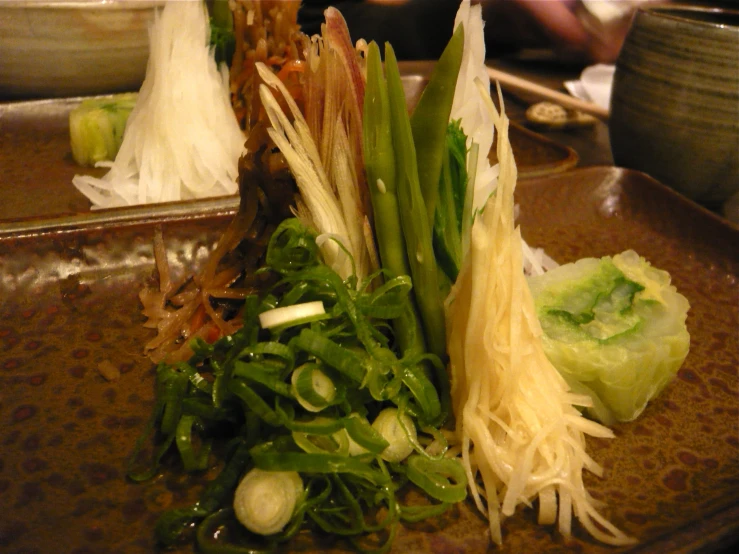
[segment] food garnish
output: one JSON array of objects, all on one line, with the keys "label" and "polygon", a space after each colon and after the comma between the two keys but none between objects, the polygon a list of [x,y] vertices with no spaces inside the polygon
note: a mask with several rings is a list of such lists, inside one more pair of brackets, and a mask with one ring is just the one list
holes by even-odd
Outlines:
[{"label": "food garnish", "polygon": [[[221,468],[195,505],[166,512],[155,527],[158,541],[169,546],[191,535],[203,551],[278,546],[305,529],[345,537],[357,550],[388,551],[400,524],[439,515],[469,494],[488,521],[492,541],[503,542],[503,519],[538,502],[539,522],[571,535],[573,514],[591,536],[607,544],[626,545],[635,541],[604,518],[585,488],[583,472],[603,473],[586,451],[586,435],[613,439],[613,431],[584,415],[612,392],[592,397],[560,374],[551,359],[547,336],[564,311],[582,320],[569,305],[534,304],[559,293],[532,294],[526,275],[543,273],[556,263],[524,242],[515,222],[516,169],[500,90],[500,112],[493,105],[485,71],[481,8],[462,0],[453,34],[414,113],[409,115],[393,47],[386,43],[384,63],[377,43],[351,42],[342,14],[330,7],[320,36],[308,38],[296,31],[296,3],[248,0],[233,3],[235,47],[231,69],[233,104],[246,134],[246,151],[239,160],[240,208],[203,267],[183,283],[172,282],[161,231],[154,237],[158,286],[141,291],[147,325],[159,331],[145,349],[157,364],[156,403],[149,426],[139,442],[129,477],[144,482],[166,468],[169,453],[190,473]],[[637,283],[649,309],[665,298],[665,276],[627,253],[613,259],[626,283]],[[561,271],[573,291],[600,298],[587,279],[570,281],[568,265]],[[499,166],[490,166],[486,155],[496,129]],[[609,312],[595,302],[593,321],[623,309],[621,303]],[[279,495],[260,509],[265,490],[279,489]],[[665,316],[684,322],[683,304]],[[409,489],[420,496],[406,503]],[[148,460],[141,456],[153,441]]]},{"label": "food garnish", "polygon": [[244,150],[244,137],[231,106],[227,71],[224,65],[219,71],[209,45],[211,34],[206,6],[198,1],[170,2],[156,17],[150,33],[150,52],[146,75],[135,105],[128,119],[120,148],[113,162],[99,162],[110,170],[101,178],[84,175],[74,176],[73,183],[92,203],[93,209],[233,194],[237,192],[238,161]]},{"label": "food garnish", "polygon": [[84,99],[75,109],[70,112],[69,120],[70,134],[70,141],[73,157],[76,163],[83,166],[94,166],[98,162],[114,159],[122,143],[124,132],[128,118],[135,105],[138,93],[121,93],[109,97]]},{"label": "food garnish", "polygon": [[[399,523],[439,514],[466,496],[466,478],[457,460],[446,458],[447,443],[439,427],[445,419],[437,389],[424,372],[424,363],[442,366],[437,356],[412,351],[398,352],[386,328],[407,306],[410,287],[406,275],[390,279],[371,291],[367,282],[346,281],[322,261],[315,234],[295,219],[286,219],[272,235],[262,271],[274,273],[276,280],[265,296],[249,295],[242,302],[241,328],[211,344],[200,338],[192,342],[193,355],[188,361],[157,366],[157,401],[148,431],[157,436],[149,462],[135,465],[128,476],[140,482],[155,476],[166,453],[175,449],[185,471],[203,471],[209,467],[211,448],[217,437],[228,437],[223,470],[207,487],[197,505],[164,513],[156,527],[158,541],[172,545],[195,524],[199,547],[218,542],[217,522],[231,513],[232,494],[238,484],[235,508],[238,519],[272,545],[289,539],[304,526],[347,537],[361,548],[364,540],[379,540],[378,549],[387,549]],[[262,509],[276,516],[266,522],[254,517],[256,499],[243,498],[244,490],[260,489],[258,478],[284,481],[285,490],[274,491],[279,506],[267,503]],[[297,317],[266,328],[260,316],[318,301],[326,308],[323,317]],[[405,505],[401,492],[409,481],[425,493],[429,501],[423,505]],[[238,531],[238,541],[262,541],[245,530]],[[302,492],[296,491],[295,471],[302,477]]]},{"label": "food garnish", "polygon": [[538,499],[540,524],[556,524],[563,535],[570,536],[573,512],[592,536],[605,543],[617,545],[630,544],[633,540],[611,524],[597,512],[583,482],[583,469],[601,475],[602,469],[586,452],[585,434],[609,439],[614,436],[612,431],[583,417],[576,406],[589,405],[589,399],[574,395],[547,357],[541,341],[541,328],[536,316],[533,299],[524,277],[520,229],[515,227],[513,195],[516,182],[516,168],[508,137],[508,120],[503,110],[499,114],[489,99],[498,135],[497,150],[500,168],[497,190],[473,225],[469,251],[446,305],[452,405],[456,420],[456,434],[475,505],[489,518],[491,537],[499,545],[502,541],[501,519],[512,516],[519,504],[529,505]]},{"label": "food garnish", "polygon": [[627,251],[612,257],[582,259],[529,279],[529,285],[535,300],[537,315],[544,332],[542,339],[547,356],[574,390],[592,397],[594,406],[588,409],[590,415],[608,425],[635,419],[644,409],[649,401],[660,393],[675,376],[688,353],[690,338],[685,323],[690,303],[670,283],[669,274],[652,266],[634,251]]}]

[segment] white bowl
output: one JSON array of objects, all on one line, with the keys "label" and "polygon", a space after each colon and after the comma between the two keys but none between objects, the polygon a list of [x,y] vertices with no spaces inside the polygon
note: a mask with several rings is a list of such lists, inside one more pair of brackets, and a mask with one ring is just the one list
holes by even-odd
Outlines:
[{"label": "white bowl", "polygon": [[73,96],[138,90],[144,78],[149,51],[148,30],[156,10],[164,4],[162,0],[3,0],[0,3],[0,97],[6,99]]}]

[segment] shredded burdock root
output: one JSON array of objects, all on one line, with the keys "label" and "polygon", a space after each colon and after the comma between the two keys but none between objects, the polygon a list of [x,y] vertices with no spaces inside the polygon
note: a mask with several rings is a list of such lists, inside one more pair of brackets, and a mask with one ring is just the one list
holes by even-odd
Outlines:
[{"label": "shredded burdock root", "polygon": [[479,510],[489,517],[491,537],[498,545],[502,542],[501,519],[513,515],[519,504],[530,505],[538,499],[540,524],[556,523],[562,535],[570,536],[572,512],[591,535],[604,543],[618,545],[634,543],[633,539],[616,528],[597,511],[583,481],[584,469],[600,475],[603,469],[586,453],[585,436],[614,437],[610,430],[582,416],[576,407],[589,404],[590,398],[575,396],[545,355],[541,338],[542,331],[524,275],[520,229],[514,226],[513,194],[516,182],[516,167],[508,136],[508,119],[504,112],[498,113],[486,91],[480,85],[498,132],[497,151],[501,166],[498,187],[473,225],[469,252],[446,304],[452,403],[456,421],[456,433],[472,496]]},{"label": "shredded burdock root", "polygon": [[210,344],[222,336],[231,334],[241,327],[240,311],[245,297],[258,291],[267,285],[262,278],[253,272],[260,267],[270,236],[277,225],[289,215],[289,209],[283,201],[280,190],[281,180],[259,165],[261,157],[246,155],[240,162],[240,186],[241,200],[239,210],[222,235],[201,270],[183,283],[176,283],[172,280],[161,229],[157,229],[154,242],[154,252],[158,278],[158,286],[143,289],[139,294],[144,314],[148,319],[144,326],[158,329],[157,336],[146,344],[145,351],[153,361],[177,362],[189,359],[192,354],[189,342],[198,336]]}]

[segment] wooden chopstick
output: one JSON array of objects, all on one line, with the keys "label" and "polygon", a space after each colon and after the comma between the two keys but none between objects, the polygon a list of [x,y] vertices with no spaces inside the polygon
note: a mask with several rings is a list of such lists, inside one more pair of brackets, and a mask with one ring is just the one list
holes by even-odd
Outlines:
[{"label": "wooden chopstick", "polygon": [[588,102],[538,84],[523,78],[489,67],[487,67],[487,71],[489,78],[493,81],[498,81],[502,87],[506,87],[533,94],[561,105],[567,108],[578,110],[595,116],[605,121],[609,119],[609,110],[591,102]]}]

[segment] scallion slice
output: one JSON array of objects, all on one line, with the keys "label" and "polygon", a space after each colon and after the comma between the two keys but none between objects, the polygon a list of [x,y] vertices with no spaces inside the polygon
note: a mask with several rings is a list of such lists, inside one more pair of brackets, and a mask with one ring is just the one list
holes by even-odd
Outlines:
[{"label": "scallion slice", "polygon": [[264,471],[255,467],[243,478],[236,489],[233,505],[236,517],[248,530],[260,535],[272,535],[281,531],[291,519],[297,503],[303,493],[303,483],[299,474],[294,471],[280,472]]},{"label": "scallion slice", "polygon": [[382,410],[375,420],[373,421],[372,426],[389,444],[380,455],[383,459],[389,462],[400,462],[409,456],[413,451],[413,444],[417,439],[417,433],[415,425],[412,419],[406,414],[401,414],[397,408],[387,408]]},{"label": "scallion slice", "polygon": [[336,395],[336,387],[331,379],[315,364],[305,364],[294,370],[291,376],[292,389],[295,397],[302,407],[311,412],[319,412],[330,404],[334,399]]},{"label": "scallion slice", "polygon": [[288,323],[293,325],[304,322],[313,321],[318,316],[326,315],[325,309],[322,301],[314,301],[275,308],[264,312],[259,315],[260,324],[263,328],[270,329],[286,326]]}]

